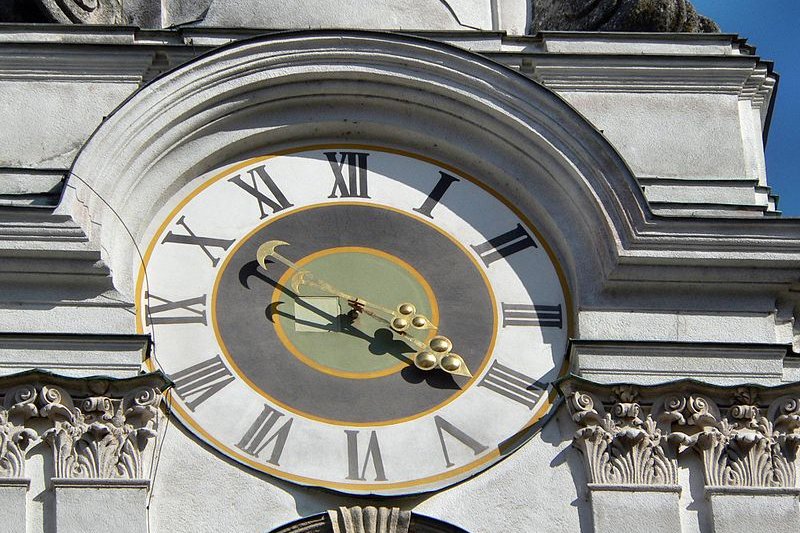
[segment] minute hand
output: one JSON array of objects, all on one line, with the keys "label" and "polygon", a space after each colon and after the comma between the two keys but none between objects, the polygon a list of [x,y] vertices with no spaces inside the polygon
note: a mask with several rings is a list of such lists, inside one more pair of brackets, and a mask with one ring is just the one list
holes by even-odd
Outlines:
[{"label": "minute hand", "polygon": [[[397,327],[398,322],[394,322],[399,319],[407,324],[410,317],[405,317],[399,312],[368,301],[357,296],[351,295],[339,289],[326,281],[321,279],[307,271],[303,270],[295,263],[283,256],[275,250],[278,246],[289,245],[283,241],[269,241],[259,247],[256,255],[257,261],[262,268],[269,269],[265,260],[269,257],[273,258],[296,272],[297,283],[311,286],[338,297],[345,299],[357,311],[367,308],[371,309],[374,313],[381,313],[392,318],[390,324],[397,332],[404,331],[407,327]],[[438,329],[436,325],[422,314],[417,314],[410,320],[416,329]]]},{"label": "minute hand", "polygon": [[396,313],[389,309],[367,301],[359,297],[351,295],[342,291],[326,281],[318,278],[309,272],[301,269],[298,265],[275,251],[278,246],[289,244],[283,241],[270,241],[263,244],[258,248],[256,256],[258,264],[265,269],[269,269],[266,260],[269,257],[273,258],[296,272],[299,283],[311,286],[338,297],[345,299],[355,307],[367,307],[394,317]]}]

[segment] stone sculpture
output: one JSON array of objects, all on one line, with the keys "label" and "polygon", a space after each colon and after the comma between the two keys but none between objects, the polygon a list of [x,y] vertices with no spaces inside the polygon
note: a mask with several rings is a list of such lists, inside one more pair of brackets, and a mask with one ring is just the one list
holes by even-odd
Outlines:
[{"label": "stone sculpture", "polygon": [[[698,14],[689,0],[532,0],[532,18],[528,33],[543,31],[626,31],[649,32],[715,32],[720,30],[713,21]],[[0,22],[48,22],[83,24],[131,24],[147,27],[190,25],[202,22],[207,13],[222,4],[222,0],[170,0],[162,4],[161,0],[93,0],[35,0],[31,2],[16,0],[0,0]]]}]

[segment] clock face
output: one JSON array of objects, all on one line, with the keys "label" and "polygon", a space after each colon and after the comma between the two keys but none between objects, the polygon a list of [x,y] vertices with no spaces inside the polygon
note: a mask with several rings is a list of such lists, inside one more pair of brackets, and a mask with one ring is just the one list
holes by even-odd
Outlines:
[{"label": "clock face", "polygon": [[173,378],[173,410],[192,432],[221,452],[250,467],[296,482],[354,493],[397,494],[434,490],[461,480],[498,461],[550,407],[550,382],[562,372],[568,334],[568,302],[564,282],[544,241],[512,204],[467,174],[419,156],[379,147],[337,145],[307,148],[245,160],[191,181],[162,212],[151,233],[137,287],[138,330],[153,335],[155,363]]}]

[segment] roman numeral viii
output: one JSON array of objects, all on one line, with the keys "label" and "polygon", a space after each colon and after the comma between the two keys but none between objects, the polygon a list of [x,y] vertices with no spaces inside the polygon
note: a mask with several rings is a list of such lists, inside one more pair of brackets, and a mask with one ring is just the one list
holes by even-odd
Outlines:
[{"label": "roman numeral viii", "polygon": [[185,222],[185,217],[181,216],[177,222],[185,230],[186,234],[180,234],[169,231],[162,241],[162,243],[172,243],[198,246],[211,261],[213,266],[217,265],[219,258],[210,251],[211,248],[220,248],[225,251],[235,241],[232,239],[222,239],[197,235]]},{"label": "roman numeral viii", "polygon": [[502,303],[503,327],[512,326],[528,326],[555,327],[561,329],[563,325],[561,305],[544,305],[516,304]]},{"label": "roman numeral viii", "polygon": [[486,388],[503,396],[526,406],[532,410],[544,392],[544,389],[539,382],[524,374],[516,371],[494,360],[489,370],[479,383],[478,385]]},{"label": "roman numeral viii", "polygon": [[[369,198],[368,193],[367,161],[368,153],[360,152],[339,152],[337,157],[337,152],[323,152],[327,159],[333,172],[335,180],[333,188],[328,198],[337,198],[356,197]],[[345,178],[345,170],[347,175]]]},{"label": "roman numeral viii", "polygon": [[285,414],[265,404],[264,409],[256,419],[236,446],[256,458],[270,443],[274,443],[268,462],[279,467],[279,460],[287,440],[294,418],[290,418],[270,436],[271,431],[278,421]]},{"label": "roman numeral viii", "polygon": [[[256,199],[262,219],[268,216],[266,208],[271,209],[273,213],[280,211],[293,205],[287,199],[267,172],[265,166],[262,165],[248,171],[249,176],[249,180],[245,181],[240,174],[229,179],[228,181],[238,186]],[[265,185],[271,195],[271,197],[266,194],[259,189],[257,178]]]},{"label": "roman numeral viii", "polygon": [[371,431],[364,458],[362,463],[359,453],[359,445],[358,438],[360,431],[356,430],[345,430],[347,438],[348,466],[348,474],[346,478],[350,480],[365,481],[368,467],[371,461],[375,474],[375,481],[386,481],[387,479],[376,432]]},{"label": "roman numeral viii", "polygon": [[538,247],[532,237],[529,235],[521,224],[517,224],[516,228],[478,245],[471,246],[480,257],[487,267],[494,262],[530,247],[536,248]]},{"label": "roman numeral viii", "polygon": [[223,363],[219,355],[207,360],[191,366],[170,376],[175,385],[175,390],[178,395],[185,403],[190,410],[194,411],[196,407],[221,390],[235,379]]}]

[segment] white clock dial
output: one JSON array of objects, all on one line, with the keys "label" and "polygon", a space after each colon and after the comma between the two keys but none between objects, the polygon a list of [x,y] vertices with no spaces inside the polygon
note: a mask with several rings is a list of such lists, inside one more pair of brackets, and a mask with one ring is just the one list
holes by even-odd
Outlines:
[{"label": "white clock dial", "polygon": [[432,490],[462,480],[501,459],[511,441],[542,417],[550,407],[550,382],[562,372],[569,327],[569,304],[565,284],[544,240],[513,204],[461,171],[412,154],[371,146],[328,146],[303,148],[238,162],[191,181],[162,212],[150,235],[137,286],[139,330],[154,335],[154,361],[176,382],[172,392],[175,413],[192,432],[221,452],[250,467],[294,482],[354,493],[400,494]]}]

